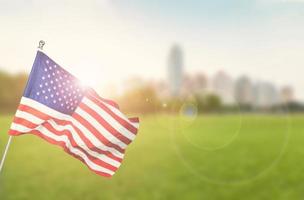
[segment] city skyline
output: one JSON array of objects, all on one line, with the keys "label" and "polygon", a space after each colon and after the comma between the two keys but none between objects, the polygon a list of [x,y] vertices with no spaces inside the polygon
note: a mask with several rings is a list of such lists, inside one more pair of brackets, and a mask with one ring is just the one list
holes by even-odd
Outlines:
[{"label": "city skyline", "polygon": [[181,44],[185,53],[185,72],[190,73],[201,70],[209,74],[214,74],[219,70],[227,71],[233,78],[246,73],[255,79],[268,80],[280,86],[292,85],[299,99],[304,100],[304,81],[301,74],[304,63],[301,53],[304,47],[302,36],[304,32],[303,24],[304,20],[302,13],[304,6],[304,2],[299,0],[249,0],[244,1],[236,0],[224,2],[219,0],[213,1],[157,1],[153,2],[132,0],[127,2],[102,0],[78,1],[73,1],[66,0],[58,2],[50,1],[13,1],[0,0],[1,45],[0,50],[0,69],[11,72],[30,71],[37,46],[40,39],[46,40],[45,51],[71,72],[90,84],[103,86],[110,82],[116,82],[134,75],[146,78],[166,78],[164,71],[167,65],[167,51],[174,42]]}]

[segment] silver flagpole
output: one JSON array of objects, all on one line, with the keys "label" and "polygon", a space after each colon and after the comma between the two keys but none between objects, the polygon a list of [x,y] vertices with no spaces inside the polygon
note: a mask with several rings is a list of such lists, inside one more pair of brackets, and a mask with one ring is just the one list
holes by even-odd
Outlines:
[{"label": "silver flagpole", "polygon": [[12,137],[13,136],[9,136],[9,138],[4,151],[1,161],[0,166],[0,173],[1,173],[5,160],[5,159],[7,155],[8,150],[11,143]]},{"label": "silver flagpole", "polygon": [[[13,136],[9,136],[9,138],[4,151],[1,161],[0,166],[0,174],[3,168],[4,164],[8,151],[10,145],[12,140]],[[43,50],[43,45],[44,47],[45,43],[42,39],[39,43],[38,49]]]}]

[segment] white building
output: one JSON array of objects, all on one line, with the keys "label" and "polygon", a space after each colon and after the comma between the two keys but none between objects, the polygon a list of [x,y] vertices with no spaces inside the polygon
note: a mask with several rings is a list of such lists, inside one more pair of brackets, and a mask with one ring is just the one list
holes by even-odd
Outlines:
[{"label": "white building", "polygon": [[236,103],[240,105],[252,105],[254,100],[253,87],[253,86],[250,79],[244,75],[236,80],[235,87],[234,95],[235,97]]},{"label": "white building", "polygon": [[170,95],[175,97],[180,96],[183,78],[183,53],[181,47],[177,45],[174,45],[171,49],[169,54],[168,65],[168,73],[169,87]]},{"label": "white building", "polygon": [[219,71],[219,72],[215,74],[214,79],[213,77],[212,91],[221,98],[222,103],[226,105],[230,105],[235,103],[234,94],[234,83],[232,79],[229,75],[222,71]]},{"label": "white building", "polygon": [[269,108],[272,106],[279,104],[280,100],[280,96],[278,91],[274,85],[270,83],[266,82],[259,82],[255,85],[254,90],[254,105],[258,108]]}]

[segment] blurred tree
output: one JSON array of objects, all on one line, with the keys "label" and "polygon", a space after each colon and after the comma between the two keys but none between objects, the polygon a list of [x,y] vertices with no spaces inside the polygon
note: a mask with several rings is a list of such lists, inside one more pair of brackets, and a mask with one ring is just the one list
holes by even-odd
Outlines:
[{"label": "blurred tree", "polygon": [[120,106],[123,111],[131,113],[138,113],[142,114],[151,113],[157,112],[160,107],[160,102],[153,88],[148,86],[143,86],[128,91],[120,98],[118,100]]},{"label": "blurred tree", "polygon": [[222,107],[222,103],[220,97],[216,96],[218,95],[210,94],[205,94],[207,95],[200,96],[196,96],[196,98],[198,102],[198,111],[201,112],[211,112],[220,111],[221,107]]},{"label": "blurred tree", "polygon": [[0,71],[0,112],[3,113],[11,113],[15,111],[18,105],[24,89],[27,79],[27,75],[25,74],[10,75],[10,74],[3,72]]}]

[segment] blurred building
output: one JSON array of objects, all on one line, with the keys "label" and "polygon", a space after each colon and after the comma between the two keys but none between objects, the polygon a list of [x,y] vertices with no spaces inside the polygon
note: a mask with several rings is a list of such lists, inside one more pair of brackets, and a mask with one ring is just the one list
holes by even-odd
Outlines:
[{"label": "blurred building", "polygon": [[201,73],[196,73],[195,75],[191,75],[187,74],[184,76],[183,81],[181,95],[184,96],[195,95],[204,94],[206,91],[208,82],[207,77],[205,74]]},{"label": "blurred building", "polygon": [[169,87],[170,95],[175,97],[180,96],[182,83],[183,79],[183,53],[181,47],[177,45],[174,45],[171,49],[169,54],[168,65],[168,75]]},{"label": "blurred building", "polygon": [[242,76],[236,80],[234,92],[235,99],[237,104],[242,105],[252,105],[253,103],[253,86],[250,79],[246,76]]},{"label": "blurred building", "polygon": [[222,103],[228,105],[233,104],[235,103],[234,96],[234,83],[231,77],[223,71],[219,71],[219,72],[215,74],[214,79],[213,77],[212,91],[221,98]]},{"label": "blurred building", "polygon": [[266,82],[259,82],[255,85],[254,90],[254,106],[258,108],[269,108],[272,106],[279,104],[280,100],[279,96],[280,96],[278,91],[274,85],[270,83]]},{"label": "blurred building", "polygon": [[286,86],[282,88],[280,92],[281,103],[289,103],[294,101],[294,93],[293,88],[289,86]]}]

